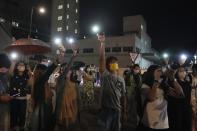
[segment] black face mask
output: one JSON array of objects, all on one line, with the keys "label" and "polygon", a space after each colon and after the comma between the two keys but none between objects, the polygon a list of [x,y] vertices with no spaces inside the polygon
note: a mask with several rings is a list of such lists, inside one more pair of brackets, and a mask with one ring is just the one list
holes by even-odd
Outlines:
[{"label": "black face mask", "polygon": [[0,72],[0,79],[4,79],[6,77],[6,73],[4,73]]}]

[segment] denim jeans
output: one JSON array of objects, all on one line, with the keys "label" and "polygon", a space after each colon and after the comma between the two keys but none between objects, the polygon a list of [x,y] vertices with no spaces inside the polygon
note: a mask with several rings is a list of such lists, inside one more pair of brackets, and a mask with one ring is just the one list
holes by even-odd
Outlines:
[{"label": "denim jeans", "polygon": [[121,130],[120,117],[121,112],[120,111],[108,108],[102,108],[100,114],[99,113],[98,123],[100,130],[101,131],[119,131]]}]

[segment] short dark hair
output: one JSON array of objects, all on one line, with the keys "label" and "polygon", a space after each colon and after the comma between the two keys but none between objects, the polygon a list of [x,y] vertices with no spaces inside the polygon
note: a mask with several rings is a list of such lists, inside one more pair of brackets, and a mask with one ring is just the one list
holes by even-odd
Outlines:
[{"label": "short dark hair", "polygon": [[106,62],[106,67],[108,71],[109,69],[109,64],[113,62],[113,61],[117,62],[118,61],[117,57],[112,56],[108,56],[110,57],[107,57]]},{"label": "short dark hair", "polygon": [[2,53],[0,55],[0,68],[5,67],[6,68],[10,68],[11,64],[11,62],[9,58],[6,54]]}]

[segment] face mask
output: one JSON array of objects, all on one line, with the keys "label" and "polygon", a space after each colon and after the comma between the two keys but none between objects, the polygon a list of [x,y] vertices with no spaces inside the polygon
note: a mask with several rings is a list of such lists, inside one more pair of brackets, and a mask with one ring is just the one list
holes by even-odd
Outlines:
[{"label": "face mask", "polygon": [[0,81],[5,81],[7,76],[7,74],[5,73],[0,72]]},{"label": "face mask", "polygon": [[110,64],[110,70],[113,71],[117,71],[119,68],[118,64],[116,63],[112,63],[114,64]]},{"label": "face mask", "polygon": [[4,73],[0,72],[0,79],[4,78],[6,75],[6,73]]},{"label": "face mask", "polygon": [[141,73],[140,72],[140,70],[135,70],[134,68],[134,73],[137,74]]},{"label": "face mask", "polygon": [[40,63],[48,67],[49,65],[49,63],[44,61],[43,61]]},{"label": "face mask", "polygon": [[18,66],[18,71],[21,72],[25,71],[25,66]]}]

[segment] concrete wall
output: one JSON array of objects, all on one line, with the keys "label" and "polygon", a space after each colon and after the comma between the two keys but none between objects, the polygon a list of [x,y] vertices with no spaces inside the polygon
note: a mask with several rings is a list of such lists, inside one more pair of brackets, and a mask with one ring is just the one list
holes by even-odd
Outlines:
[{"label": "concrete wall", "polygon": [[[111,52],[106,52],[106,57],[111,56],[115,56],[118,58],[119,64],[121,68],[125,68],[129,65],[131,65],[131,61],[130,59],[129,52],[124,52],[123,48],[126,47],[133,47],[133,49],[136,47],[140,49],[145,47],[142,47],[139,38],[138,40],[135,34],[132,34],[128,35],[112,37],[107,37],[106,40],[106,46],[107,48],[111,48]],[[76,61],[80,61],[84,62],[88,64],[94,64],[98,66],[99,64],[99,51],[100,45],[97,39],[96,38],[94,39],[89,39],[79,40],[76,44],[79,48],[79,53],[77,59],[76,57]],[[150,61],[146,60],[139,55],[137,61],[135,62],[141,65],[141,67],[147,68],[151,63]],[[88,48],[93,48],[94,52],[92,53],[84,53],[83,50]],[[121,52],[112,52],[112,48],[115,47],[121,47]],[[67,49],[70,49],[70,45],[68,44],[65,45]],[[66,58],[67,56],[69,60],[70,54],[66,54]]]}]

